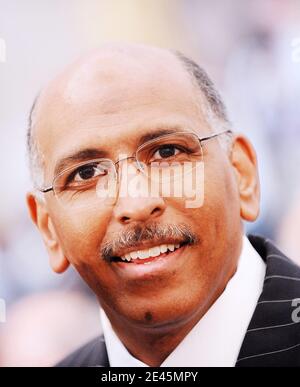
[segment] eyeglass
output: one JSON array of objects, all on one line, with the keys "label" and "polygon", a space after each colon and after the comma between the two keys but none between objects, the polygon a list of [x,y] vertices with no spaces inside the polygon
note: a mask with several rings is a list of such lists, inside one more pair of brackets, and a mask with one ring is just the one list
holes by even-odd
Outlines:
[{"label": "eyeglass", "polygon": [[124,158],[115,162],[110,159],[99,158],[79,163],[62,171],[62,172],[55,176],[51,186],[44,188],[38,190],[44,194],[52,191],[63,205],[82,206],[93,205],[95,200],[99,200],[101,197],[98,192],[108,191],[113,194],[104,196],[107,204],[108,197],[116,196],[116,188],[118,172],[118,168],[121,161],[132,160],[135,162],[136,168],[151,180],[175,180],[190,172],[195,168],[196,164],[203,161],[203,157],[202,142],[212,139],[224,134],[233,134],[230,129],[204,137],[200,137],[196,134],[191,132],[179,132],[163,135],[153,140],[148,141],[140,146],[132,156]]}]

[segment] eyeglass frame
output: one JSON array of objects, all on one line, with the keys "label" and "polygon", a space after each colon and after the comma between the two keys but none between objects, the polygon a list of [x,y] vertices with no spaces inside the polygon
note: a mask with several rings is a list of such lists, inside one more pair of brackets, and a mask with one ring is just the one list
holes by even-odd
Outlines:
[{"label": "eyeglass frame", "polygon": [[[138,166],[140,165],[140,163],[138,159],[137,161],[136,155],[141,148],[148,144],[150,144],[160,138],[164,138],[165,137],[173,135],[170,133],[171,134],[162,135],[158,137],[157,138],[146,142],[140,145],[137,150],[132,154],[134,155],[119,160],[115,162],[113,160],[109,159],[102,159],[111,161],[112,165],[114,165],[115,170],[117,173],[116,165],[118,165],[121,161],[130,160],[135,160]],[[201,147],[202,142],[212,139],[224,134],[233,134],[232,130],[227,129],[221,132],[212,134],[213,135],[203,137],[199,137],[196,133],[183,131],[174,133],[175,134],[192,134],[196,136],[199,141]],[[53,192],[55,196],[54,183],[54,182],[57,178],[59,176],[66,172],[69,169],[73,168],[82,164],[84,165],[85,163],[84,161],[83,163],[79,163],[75,165],[74,166],[74,167],[67,168],[55,176],[54,177],[52,181],[52,185],[42,189],[38,189],[39,192],[43,193],[47,193],[53,191]],[[93,161],[95,160],[88,160],[90,161],[86,161],[87,164],[88,163]],[[139,167],[141,171],[143,169]]]}]

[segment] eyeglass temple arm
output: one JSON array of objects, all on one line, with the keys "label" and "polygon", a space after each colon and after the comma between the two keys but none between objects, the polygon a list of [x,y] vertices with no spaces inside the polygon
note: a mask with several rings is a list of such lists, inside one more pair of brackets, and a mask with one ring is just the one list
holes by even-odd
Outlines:
[{"label": "eyeglass temple arm", "polygon": [[233,132],[230,130],[225,130],[225,131],[218,133],[214,134],[210,136],[199,138],[199,140],[200,142],[208,140],[216,137],[220,135],[228,133],[228,134],[232,134]]},{"label": "eyeglass temple arm", "polygon": [[51,186],[52,187],[48,187],[43,189],[39,189],[40,192],[45,193],[52,191],[53,191],[53,187]]}]

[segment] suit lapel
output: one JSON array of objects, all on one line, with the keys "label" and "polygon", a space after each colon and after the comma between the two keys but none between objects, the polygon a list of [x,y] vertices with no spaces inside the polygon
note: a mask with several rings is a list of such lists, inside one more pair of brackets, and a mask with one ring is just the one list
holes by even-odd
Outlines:
[{"label": "suit lapel", "polygon": [[105,342],[104,337],[102,334],[101,336],[98,343],[98,344],[95,348],[92,355],[91,364],[95,365],[97,367],[108,367],[110,366],[109,363],[107,351]]},{"label": "suit lapel", "polygon": [[267,264],[263,290],[252,318],[241,348],[236,367],[259,366],[300,366],[300,324],[294,321],[292,317],[295,307],[292,303],[295,299],[300,298],[300,268],[285,256],[269,241],[259,237],[253,236],[249,236],[249,240]]}]

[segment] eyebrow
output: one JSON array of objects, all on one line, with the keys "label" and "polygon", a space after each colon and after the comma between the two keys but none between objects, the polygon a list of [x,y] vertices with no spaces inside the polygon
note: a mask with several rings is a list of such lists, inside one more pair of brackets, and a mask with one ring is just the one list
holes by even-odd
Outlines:
[{"label": "eyebrow", "polygon": [[139,144],[140,145],[141,145],[146,142],[150,141],[161,136],[170,134],[174,134],[178,132],[184,132],[185,130],[181,127],[171,126],[173,127],[167,127],[163,129],[162,128],[155,131],[152,130],[151,132],[147,133],[140,137]]},{"label": "eyebrow", "polygon": [[107,157],[107,152],[94,148],[87,148],[74,153],[74,154],[67,156],[63,158],[56,164],[54,172],[54,176],[56,176],[60,173],[65,169],[74,164],[98,158],[103,158]]},{"label": "eyebrow", "polygon": [[[60,160],[57,163],[54,170],[54,176],[56,176],[64,170],[70,166],[81,162],[88,161],[93,159],[102,158],[108,158],[108,154],[106,151],[95,148],[88,148],[86,149],[80,150],[68,156],[64,157]],[[182,127],[173,126],[171,127],[161,128],[157,130],[148,132],[141,136],[138,142],[138,147],[144,143],[152,140],[161,136],[185,131]]]}]

